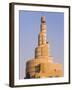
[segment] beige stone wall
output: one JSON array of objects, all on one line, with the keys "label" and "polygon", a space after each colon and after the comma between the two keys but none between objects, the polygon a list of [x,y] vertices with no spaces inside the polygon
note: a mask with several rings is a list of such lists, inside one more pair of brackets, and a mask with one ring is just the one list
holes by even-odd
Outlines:
[{"label": "beige stone wall", "polygon": [[48,53],[48,45],[46,43],[45,45],[37,46],[39,47],[35,48],[35,58],[39,58],[41,56],[45,56],[43,57],[47,56],[47,58],[49,54]]},{"label": "beige stone wall", "polygon": [[[30,73],[31,78],[33,76],[47,77],[61,77],[62,75],[62,65],[60,64],[56,64],[52,62],[48,62],[48,60],[42,59],[38,59],[34,60],[29,60],[27,63],[27,65],[26,72]],[[39,73],[35,72],[35,66],[39,65],[40,63],[40,72]]]}]

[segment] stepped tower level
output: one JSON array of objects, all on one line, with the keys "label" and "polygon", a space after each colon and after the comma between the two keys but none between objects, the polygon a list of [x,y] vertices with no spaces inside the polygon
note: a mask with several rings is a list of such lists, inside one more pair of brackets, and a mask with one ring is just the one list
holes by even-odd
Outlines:
[{"label": "stepped tower level", "polygon": [[62,77],[63,76],[62,69],[62,65],[57,63],[54,63],[52,57],[51,57],[49,49],[50,49],[49,44],[47,40],[46,35],[47,29],[46,20],[45,16],[42,16],[41,19],[40,32],[38,36],[38,45],[35,49],[35,58],[27,61],[26,66],[26,77],[24,78],[37,78],[52,77]]},{"label": "stepped tower level", "polygon": [[46,27],[46,23],[45,16],[42,16],[41,19],[40,32],[38,36],[38,46],[35,50],[35,58],[46,57],[48,57],[48,44],[46,38],[46,31],[47,31]]}]

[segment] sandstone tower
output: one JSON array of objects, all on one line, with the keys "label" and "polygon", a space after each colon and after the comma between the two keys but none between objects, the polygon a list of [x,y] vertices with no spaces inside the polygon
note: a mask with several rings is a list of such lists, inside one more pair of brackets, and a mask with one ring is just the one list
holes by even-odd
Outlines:
[{"label": "sandstone tower", "polygon": [[62,77],[63,76],[62,69],[62,65],[57,63],[54,63],[49,51],[50,47],[49,48],[49,43],[47,42],[46,35],[47,29],[45,16],[42,16],[41,19],[40,32],[38,36],[38,47],[35,48],[35,58],[27,61],[26,66],[26,77],[24,78],[38,78],[53,77]]}]

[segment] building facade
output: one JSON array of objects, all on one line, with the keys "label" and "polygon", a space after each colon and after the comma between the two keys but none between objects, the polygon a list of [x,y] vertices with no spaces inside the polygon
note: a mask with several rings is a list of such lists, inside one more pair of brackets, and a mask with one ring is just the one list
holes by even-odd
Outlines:
[{"label": "building facade", "polygon": [[50,50],[49,44],[46,39],[46,35],[47,29],[45,16],[42,16],[41,19],[40,32],[38,36],[38,45],[35,49],[35,58],[27,61],[26,66],[26,77],[24,78],[38,78],[53,77],[62,77],[63,75],[62,68],[62,64],[56,63],[53,62],[53,59],[51,55],[50,54],[49,48]]}]

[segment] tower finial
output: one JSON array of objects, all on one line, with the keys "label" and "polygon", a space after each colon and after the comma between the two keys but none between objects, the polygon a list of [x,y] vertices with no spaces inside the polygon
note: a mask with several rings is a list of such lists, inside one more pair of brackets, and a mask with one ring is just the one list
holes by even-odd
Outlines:
[{"label": "tower finial", "polygon": [[45,22],[46,20],[45,21],[45,16],[42,16],[41,18],[41,22]]}]

